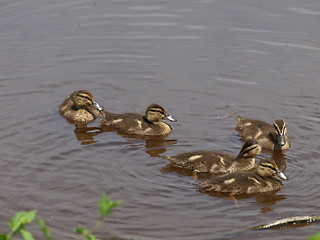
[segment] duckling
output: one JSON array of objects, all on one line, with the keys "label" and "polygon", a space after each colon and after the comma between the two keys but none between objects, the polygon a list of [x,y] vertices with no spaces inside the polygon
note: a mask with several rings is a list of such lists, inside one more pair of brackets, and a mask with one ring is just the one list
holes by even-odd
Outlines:
[{"label": "duckling", "polygon": [[66,98],[60,106],[59,109],[60,114],[66,119],[69,123],[74,124],[78,127],[85,127],[89,123],[93,121],[100,116],[103,109],[94,99],[92,93],[86,90],[79,90],[74,92],[68,96]]},{"label": "duckling", "polygon": [[237,124],[236,129],[242,136],[244,140],[252,139],[256,139],[259,143],[263,149],[270,150],[285,150],[289,148],[290,144],[289,139],[286,134],[287,134],[286,124],[283,119],[278,119],[274,121],[273,126],[263,121],[250,119],[239,116],[237,118]]},{"label": "duckling", "polygon": [[190,152],[182,153],[178,154],[174,156],[163,156],[167,159],[175,166],[182,168],[190,169],[194,171],[194,177],[196,178],[198,172],[205,173],[220,173],[240,171],[248,171],[254,168],[255,164],[255,158],[261,151],[261,147],[257,141],[251,139],[246,141],[245,141],[238,155],[236,156],[226,153],[216,151],[202,150]]},{"label": "duckling", "polygon": [[228,174],[223,176],[217,177],[199,184],[197,189],[201,192],[231,193],[232,194],[250,194],[281,190],[282,184],[281,179],[286,180],[287,178],[278,168],[274,161],[271,159],[264,159],[259,162],[257,167],[254,172],[236,172]]},{"label": "duckling", "polygon": [[157,104],[150,104],[146,110],[145,115],[134,113],[129,113],[117,114],[109,112],[105,110],[104,113],[104,118],[102,122],[102,126],[110,127],[119,131],[120,132],[128,134],[145,135],[145,136],[154,135],[167,135],[172,131],[172,127],[168,124],[160,120],[162,119],[167,120],[174,122],[178,121],[170,115],[166,113],[165,109],[161,106]]}]

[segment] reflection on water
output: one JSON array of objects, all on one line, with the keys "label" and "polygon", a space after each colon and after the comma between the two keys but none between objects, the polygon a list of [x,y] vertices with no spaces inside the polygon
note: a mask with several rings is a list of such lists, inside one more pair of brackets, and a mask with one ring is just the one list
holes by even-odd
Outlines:
[{"label": "reflection on water", "polygon": [[82,128],[75,128],[74,132],[76,136],[77,140],[81,142],[81,145],[86,145],[95,143],[99,142],[94,140],[94,137],[102,133],[104,131],[100,128],[96,127],[86,127]]},{"label": "reflection on water", "polygon": [[[120,136],[129,139],[133,139],[142,141],[146,142],[143,145],[145,148],[145,152],[151,157],[159,157],[167,151],[165,147],[173,145],[177,143],[177,139],[168,139],[168,136],[145,136],[139,135],[127,134],[120,132],[116,132]],[[77,140],[81,142],[81,145],[85,145],[92,144],[99,142],[93,138],[101,133],[106,134],[115,130],[104,127],[86,127],[84,128],[75,128],[74,132]],[[131,143],[131,146],[135,146],[135,143]],[[138,145],[142,146],[139,142]]]},{"label": "reflection on water", "polygon": [[277,165],[280,170],[280,171],[285,172],[286,168],[286,162],[287,156],[286,158],[285,152],[278,150],[274,150],[272,154],[272,157],[271,158],[275,161]]},{"label": "reflection on water", "polygon": [[278,202],[287,199],[287,197],[288,196],[277,193],[272,192],[268,193],[263,193],[256,196],[255,199],[257,201],[250,202],[250,203],[262,205],[260,207],[260,212],[263,213],[267,213],[271,212],[275,210],[274,207],[277,203]]}]

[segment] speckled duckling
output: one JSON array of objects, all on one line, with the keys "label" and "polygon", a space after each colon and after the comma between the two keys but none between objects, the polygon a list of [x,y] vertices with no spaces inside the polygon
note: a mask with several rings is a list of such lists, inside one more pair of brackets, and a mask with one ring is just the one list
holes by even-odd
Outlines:
[{"label": "speckled duckling", "polygon": [[121,132],[129,134],[143,135],[147,136],[152,135],[167,135],[172,131],[172,127],[168,124],[160,120],[168,120],[174,122],[178,121],[170,115],[166,113],[165,109],[161,106],[157,104],[150,104],[146,110],[145,115],[134,113],[129,113],[117,114],[109,112],[105,110],[104,113],[104,118],[102,122],[102,126],[105,126],[113,128]]},{"label": "speckled duckling", "polygon": [[255,165],[255,157],[261,152],[261,148],[257,141],[251,139],[244,142],[243,146],[237,156],[226,153],[216,151],[202,150],[183,153],[178,154],[174,156],[163,156],[167,159],[172,162],[172,164],[178,167],[183,168],[190,169],[194,171],[195,177],[197,173],[220,173],[240,171],[247,171],[253,169]]},{"label": "speckled duckling", "polygon": [[75,125],[78,127],[85,127],[89,123],[93,121],[98,117],[101,116],[102,107],[94,100],[92,93],[86,90],[79,90],[74,92],[68,96],[66,98],[60,106],[59,109],[60,114],[70,123]]},{"label": "speckled duckling", "polygon": [[264,159],[259,162],[257,167],[254,172],[236,172],[232,173],[222,176],[214,178],[208,181],[203,182],[198,185],[198,190],[201,192],[214,192],[221,193],[244,194],[250,194],[266,192],[272,191],[276,191],[281,189],[283,185],[282,184],[281,179],[286,180],[287,178],[278,168],[274,161],[271,159]]},{"label": "speckled duckling", "polygon": [[270,150],[285,150],[289,148],[290,144],[289,140],[287,136],[287,130],[285,121],[282,119],[278,119],[274,121],[273,126],[263,121],[246,118],[239,116],[237,118],[237,124],[236,129],[242,136],[244,140],[252,139],[256,139],[259,143],[263,149]]}]

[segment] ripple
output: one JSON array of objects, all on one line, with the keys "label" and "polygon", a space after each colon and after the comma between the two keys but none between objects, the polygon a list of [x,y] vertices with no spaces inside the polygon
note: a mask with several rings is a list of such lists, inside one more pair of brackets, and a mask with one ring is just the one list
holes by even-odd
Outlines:
[{"label": "ripple", "polygon": [[312,15],[320,15],[320,11],[316,11],[309,9],[305,8],[289,7],[288,10],[291,11],[303,14]]}]

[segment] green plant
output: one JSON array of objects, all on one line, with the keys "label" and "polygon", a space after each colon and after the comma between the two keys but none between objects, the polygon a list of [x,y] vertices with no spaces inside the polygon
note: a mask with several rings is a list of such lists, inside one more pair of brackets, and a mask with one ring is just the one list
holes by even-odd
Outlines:
[{"label": "green plant", "polygon": [[12,219],[8,224],[10,231],[8,234],[0,234],[0,240],[11,240],[14,236],[19,235],[20,235],[26,240],[34,240],[34,239],[33,235],[25,228],[36,218],[39,226],[40,228],[45,234],[44,234],[47,240],[52,240],[50,231],[44,222],[40,217],[36,217],[37,211],[38,210],[31,210],[33,211],[24,212],[20,212],[16,213],[14,217]]},{"label": "green plant", "polygon": [[[53,240],[50,230],[45,223],[41,218],[37,216],[37,210],[34,210],[26,212],[17,212],[10,222],[7,223],[10,229],[10,232],[6,234],[0,234],[0,240],[12,240],[15,235],[21,235],[24,240],[34,240],[33,234],[27,230],[27,226],[31,223],[36,219],[37,223],[43,234],[46,240]],[[109,199],[106,193],[103,193],[99,202],[99,209],[100,217],[95,226],[90,230],[83,228],[75,228],[74,231],[79,234],[83,237],[88,240],[98,240],[93,234],[101,225],[105,218],[112,213],[113,209],[121,204],[119,201],[113,201]]]},{"label": "green plant", "polygon": [[308,236],[308,240],[320,240],[320,232],[317,233],[313,235]]},{"label": "green plant", "polygon": [[97,222],[95,226],[90,230],[87,229],[82,227],[78,228],[75,228],[74,231],[78,233],[84,237],[89,240],[97,240],[97,239],[93,234],[93,232],[97,230],[101,225],[107,216],[111,214],[113,209],[121,204],[121,202],[117,201],[113,201],[108,198],[106,193],[103,193],[99,202],[99,208],[100,218]]}]

